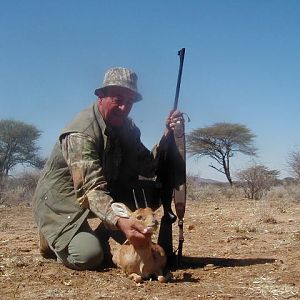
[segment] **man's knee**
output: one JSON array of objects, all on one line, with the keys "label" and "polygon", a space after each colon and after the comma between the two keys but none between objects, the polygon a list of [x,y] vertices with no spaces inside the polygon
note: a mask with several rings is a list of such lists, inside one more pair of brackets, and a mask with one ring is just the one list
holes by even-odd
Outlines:
[{"label": "man's knee", "polygon": [[96,236],[89,232],[80,232],[74,237],[68,246],[68,250],[67,263],[64,263],[69,267],[79,270],[94,270],[100,267],[104,259],[104,255],[102,247],[99,240]]}]

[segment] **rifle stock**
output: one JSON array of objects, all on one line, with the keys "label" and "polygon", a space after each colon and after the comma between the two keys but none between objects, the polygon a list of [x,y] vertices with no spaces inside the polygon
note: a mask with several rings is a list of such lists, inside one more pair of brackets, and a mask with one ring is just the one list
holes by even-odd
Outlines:
[{"label": "rifle stock", "polygon": [[162,194],[161,194],[164,212],[164,214],[161,220],[159,235],[158,240],[158,244],[164,249],[167,256],[167,258],[168,266],[171,267],[174,263],[175,259],[175,255],[173,251],[172,225],[176,220],[177,218],[175,214],[173,212],[171,207],[173,192],[173,190],[169,188],[167,189],[162,188]]}]

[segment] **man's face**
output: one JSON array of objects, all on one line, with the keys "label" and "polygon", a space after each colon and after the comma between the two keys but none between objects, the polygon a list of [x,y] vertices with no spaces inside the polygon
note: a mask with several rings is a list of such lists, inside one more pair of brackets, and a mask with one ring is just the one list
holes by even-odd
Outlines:
[{"label": "man's face", "polygon": [[131,91],[124,88],[118,87],[111,87],[105,91],[105,94],[99,98],[98,106],[101,114],[105,122],[109,125],[113,127],[118,127],[122,126],[124,121],[129,114],[133,105],[135,98],[135,94]]}]

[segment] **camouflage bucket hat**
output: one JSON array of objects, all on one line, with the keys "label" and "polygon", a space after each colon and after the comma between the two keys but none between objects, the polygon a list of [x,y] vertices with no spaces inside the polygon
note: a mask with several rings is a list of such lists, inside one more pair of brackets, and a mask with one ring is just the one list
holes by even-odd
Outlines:
[{"label": "camouflage bucket hat", "polygon": [[138,76],[132,71],[126,68],[119,67],[115,67],[110,69],[105,73],[102,87],[95,90],[95,95],[97,96],[101,96],[106,89],[110,87],[116,86],[128,89],[135,93],[136,97],[135,102],[142,100],[142,95],[138,92],[137,85]]}]

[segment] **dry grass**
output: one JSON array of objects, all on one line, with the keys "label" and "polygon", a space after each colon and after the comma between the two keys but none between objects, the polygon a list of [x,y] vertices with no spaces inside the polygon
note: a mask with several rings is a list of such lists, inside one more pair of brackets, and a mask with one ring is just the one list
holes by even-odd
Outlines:
[{"label": "dry grass", "polygon": [[260,220],[261,222],[271,224],[276,224],[279,222],[275,219],[276,218],[270,215],[264,215]]},{"label": "dry grass", "polygon": [[187,191],[187,197],[189,200],[196,201],[200,201],[231,200],[242,199],[243,197],[243,192],[240,188],[234,187],[230,187],[229,185],[225,184],[199,184],[188,182]]}]

